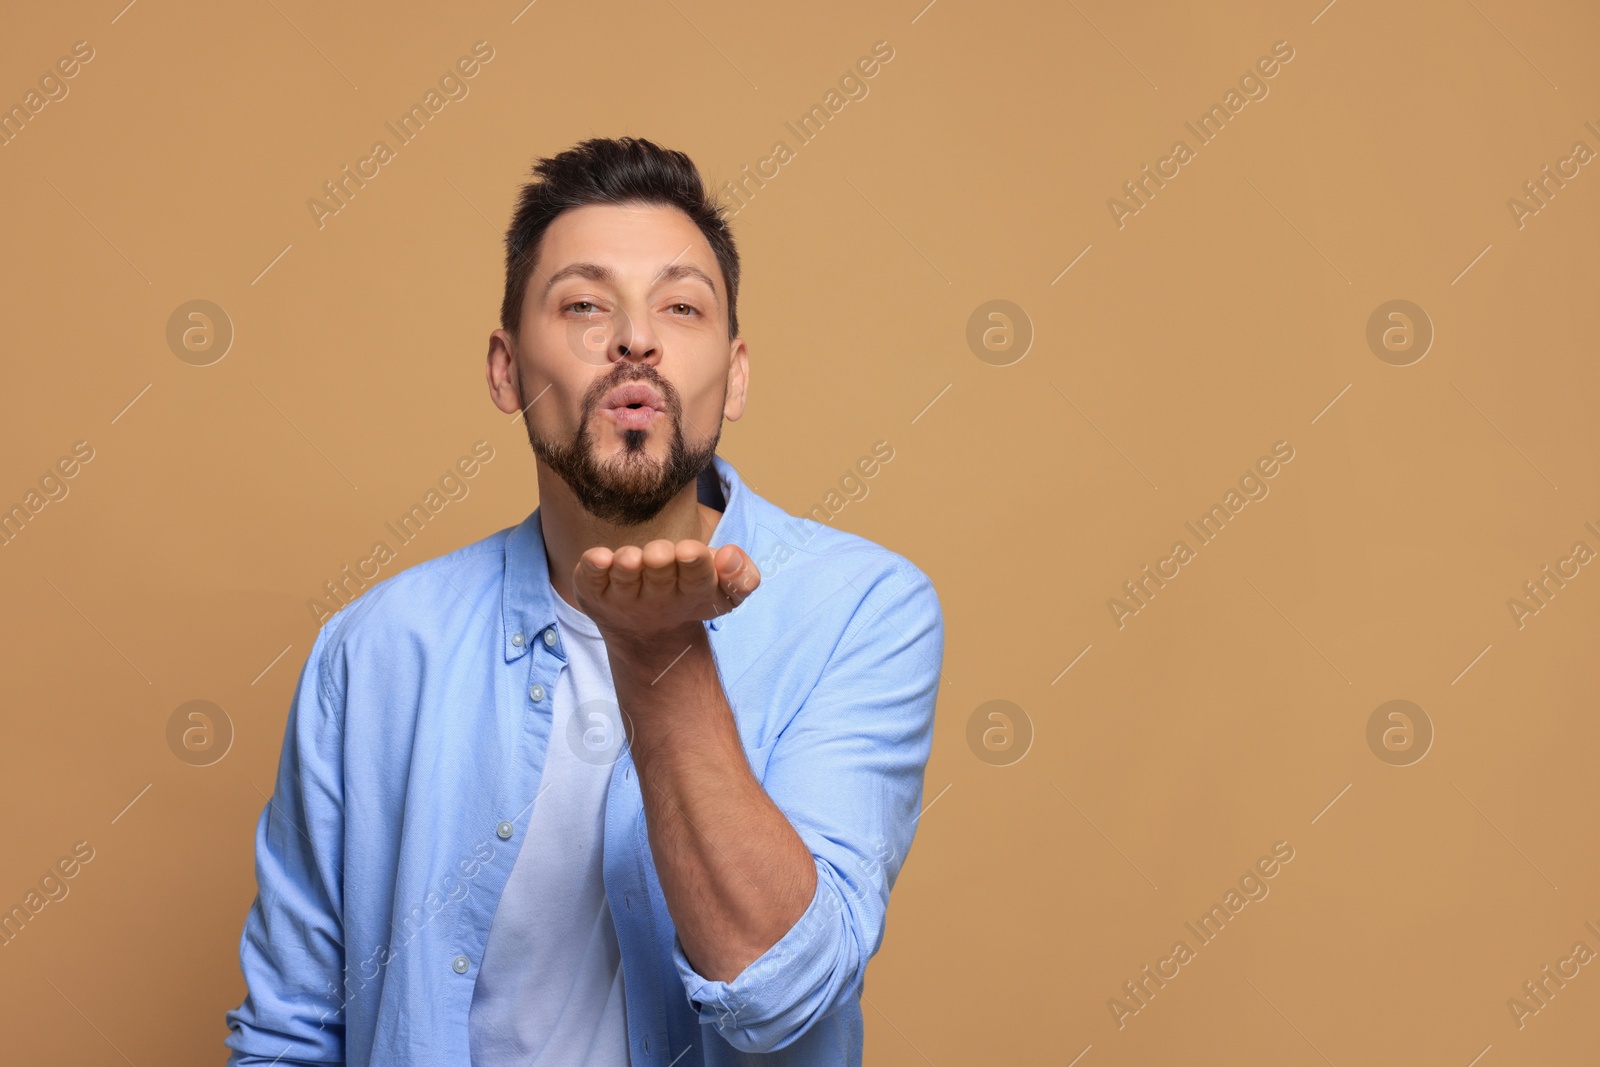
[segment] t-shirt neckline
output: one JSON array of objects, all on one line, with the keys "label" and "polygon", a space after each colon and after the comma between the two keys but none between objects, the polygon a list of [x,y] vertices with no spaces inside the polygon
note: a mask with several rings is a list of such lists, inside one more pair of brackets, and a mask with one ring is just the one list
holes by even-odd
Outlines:
[{"label": "t-shirt neckline", "polygon": [[558,619],[564,628],[571,629],[584,636],[597,638],[601,635],[596,625],[590,617],[567,602],[556,590],[552,589],[551,594]]}]

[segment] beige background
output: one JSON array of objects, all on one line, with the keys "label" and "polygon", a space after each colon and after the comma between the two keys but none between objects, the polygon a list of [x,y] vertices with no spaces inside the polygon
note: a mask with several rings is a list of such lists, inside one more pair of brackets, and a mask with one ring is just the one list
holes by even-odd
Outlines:
[{"label": "beige background", "polygon": [[[933,577],[944,603],[948,649],[924,814],[866,990],[868,1063],[1554,1064],[1591,1060],[1600,1037],[1600,966],[1590,963],[1519,1030],[1506,1001],[1600,928],[1595,693],[1600,564],[1590,563],[1519,629],[1506,602],[1581,540],[1600,551],[1593,316],[1600,168],[1592,162],[1519,228],[1506,202],[1581,140],[1600,151],[1596,9],[1576,2],[1111,4],[820,4],[769,12],[717,1],[324,7],[293,0],[231,6],[113,2],[15,11],[0,42],[0,103],[18,102],[81,39],[95,55],[0,154],[6,228],[0,504],[9,509],[79,440],[95,455],[0,553],[6,734],[0,757],[0,907],[11,909],[81,840],[95,856],[0,954],[7,1060],[84,1064],[222,1062],[223,1013],[243,996],[236,946],[253,891],[252,832],[276,767],[289,700],[317,626],[306,604],[481,438],[496,456],[385,574],[513,525],[537,503],[525,433],[486,400],[481,361],[502,293],[501,232],[531,161],[590,135],[642,135],[689,153],[716,185],[788,142],[794,155],[737,216],[753,377],[747,418],[726,428],[721,451],[771,501],[805,513],[880,439],[896,456],[834,522],[905,554]],[[1279,440],[1296,458],[1123,629],[1106,605]],[[495,58],[320,230],[307,203],[481,39]],[[1267,88],[1120,229],[1107,204],[1280,40],[1295,50]],[[1107,1005],[1280,840],[1295,859],[1122,1028]],[[1395,367],[1368,350],[1368,317],[1396,298],[1420,304],[1436,334],[1424,359]],[[194,367],[167,346],[168,317],[195,298],[219,304],[237,334],[221,361]],[[1392,698],[1416,702],[1436,733],[1422,761],[1395,767],[1367,746],[1368,717]],[[221,761],[195,767],[168,747],[167,720],[190,699],[220,705],[235,733]],[[967,346],[968,319],[991,299],[1018,304],[1036,335],[1022,359],[996,367]],[[808,145],[787,130],[880,40],[895,55]],[[969,720],[989,700],[1014,702],[1034,733],[1024,757],[994,752],[968,746]]]}]

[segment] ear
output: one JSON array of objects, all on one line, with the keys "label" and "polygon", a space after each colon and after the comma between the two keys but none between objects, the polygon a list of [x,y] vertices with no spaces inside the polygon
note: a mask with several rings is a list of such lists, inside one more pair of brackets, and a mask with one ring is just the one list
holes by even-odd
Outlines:
[{"label": "ear", "polygon": [[490,335],[486,364],[486,379],[493,404],[507,414],[515,414],[521,409],[515,341],[504,329],[497,328]]},{"label": "ear", "polygon": [[749,368],[747,347],[743,338],[736,338],[730,345],[730,360],[729,381],[723,416],[730,421],[737,421],[742,415],[745,407],[749,376]]}]

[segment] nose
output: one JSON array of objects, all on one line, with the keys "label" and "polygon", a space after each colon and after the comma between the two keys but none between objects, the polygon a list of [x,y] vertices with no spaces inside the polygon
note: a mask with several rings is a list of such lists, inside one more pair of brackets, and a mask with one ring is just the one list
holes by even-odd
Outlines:
[{"label": "nose", "polygon": [[662,354],[659,340],[652,329],[647,315],[631,314],[627,310],[619,309],[609,343],[608,357],[612,363],[625,360],[637,363],[648,363],[654,366],[660,362]]}]

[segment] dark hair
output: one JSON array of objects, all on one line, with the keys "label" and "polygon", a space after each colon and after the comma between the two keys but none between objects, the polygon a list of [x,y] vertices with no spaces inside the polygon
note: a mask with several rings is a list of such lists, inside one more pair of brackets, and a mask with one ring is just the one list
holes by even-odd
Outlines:
[{"label": "dark hair", "polygon": [[544,232],[563,210],[591,204],[651,203],[679,208],[698,226],[717,257],[725,282],[730,340],[738,336],[736,305],[740,271],[738,252],[722,207],[708,195],[696,166],[686,154],[663,148],[643,138],[590,138],[557,155],[537,160],[532,169],[541,180],[524,184],[506,239],[506,287],[501,310],[501,327],[516,337],[529,278],[533,271]]}]

